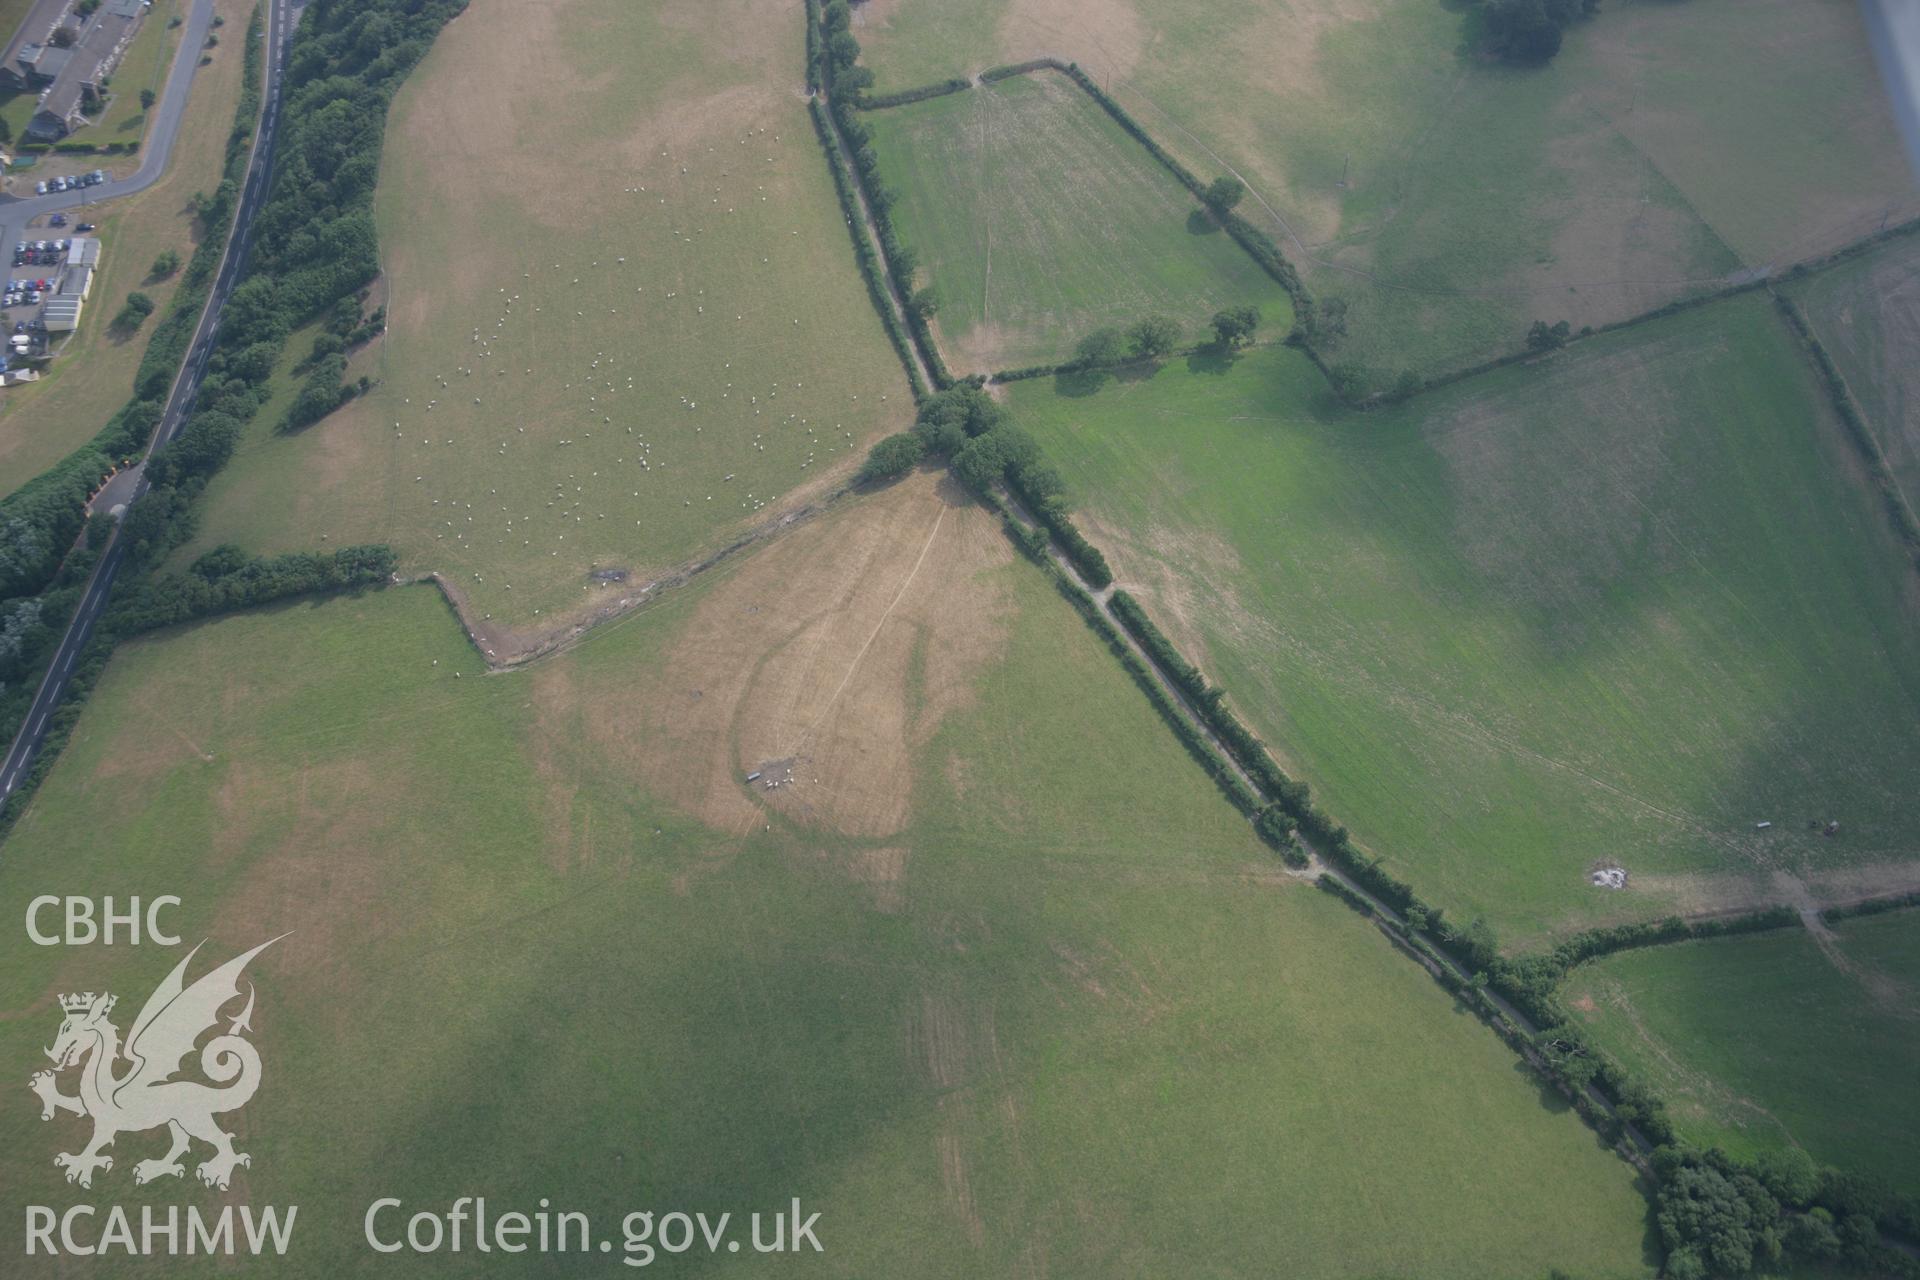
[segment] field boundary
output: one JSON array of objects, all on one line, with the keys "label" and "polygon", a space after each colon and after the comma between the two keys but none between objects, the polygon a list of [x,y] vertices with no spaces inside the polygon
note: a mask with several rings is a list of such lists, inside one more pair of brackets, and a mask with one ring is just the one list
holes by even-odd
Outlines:
[{"label": "field boundary", "polygon": [[[1660,1097],[1583,1039],[1554,998],[1566,968],[1548,952],[1506,958],[1483,921],[1461,929],[1352,843],[1348,831],[1315,806],[1306,783],[1289,778],[1266,747],[1226,706],[1226,691],[1210,684],[1125,591],[1090,589],[1066,554],[1073,546],[1057,531],[1027,526],[989,493],[980,496],[998,509],[1010,540],[1050,575],[1237,809],[1254,820],[1262,838],[1281,847],[1297,839],[1308,855],[1302,875],[1373,921],[1394,945],[1484,1020],[1620,1154],[1658,1186],[1662,1177],[1647,1153],[1679,1142]],[[1334,395],[1351,409],[1372,410],[1511,365],[1545,358],[1566,345],[1771,287],[1775,278],[1799,278],[1920,228],[1920,218],[1881,231],[1824,255],[1577,334],[1544,350],[1525,349],[1431,379],[1404,382],[1391,393],[1352,396],[1309,340],[1312,298],[1267,234],[1231,213],[1216,216],[1242,247],[1290,292],[1297,320],[1287,341],[1310,359]],[[1671,918],[1610,931],[1590,931],[1573,941],[1595,955],[1632,946],[1788,926],[1801,918],[1790,909],[1776,908],[1719,920]],[[1043,58],[988,70],[980,84],[1042,70],[1061,70],[1199,198],[1201,183],[1074,64]],[[1032,366],[992,376],[1006,382],[1061,372],[1063,366]],[[1897,1229],[1907,1210],[1889,1201],[1877,1218],[1882,1231]],[[1287,814],[1284,829],[1261,820],[1277,811]],[[1104,563],[1104,557],[1073,528],[1075,538]],[[1703,1157],[1682,1153],[1681,1163]]]},{"label": "field boundary", "polygon": [[[1294,307],[1297,334],[1304,334],[1304,319],[1313,313],[1313,296],[1271,236],[1230,209],[1214,209],[1206,200],[1206,184],[1163,146],[1075,62],[1044,56],[981,71],[978,84],[991,84],[1042,71],[1057,71],[1086,96],[1181,184],[1198,204],[1273,281],[1281,286]],[[854,100],[854,106],[865,111],[880,111],[972,89],[975,82],[956,78],[872,100]],[[1041,376],[1037,370],[1052,372],[1065,365],[1035,366],[1020,371],[1022,376]],[[1331,382],[1331,374],[1315,354],[1312,361]],[[888,257],[883,237],[880,257]],[[938,349],[929,335],[924,342]],[[994,380],[1011,380],[993,373]],[[1307,345],[1303,335],[1297,345]],[[949,386],[950,377],[938,386]],[[945,370],[945,360],[936,367]]]},{"label": "field boundary", "polygon": [[[1268,234],[1237,213],[1209,210],[1239,245],[1288,292],[1295,305],[1298,321],[1288,341],[1311,361],[1343,404],[1363,412],[1389,406],[1508,366],[1546,357],[1575,342],[1611,333],[1751,292],[1771,289],[1775,284],[1822,272],[1894,238],[1920,232],[1920,217],[1882,228],[1839,247],[1762,273],[1740,272],[1746,278],[1672,301],[1619,320],[1581,328],[1558,347],[1543,351],[1525,347],[1423,378],[1415,375],[1389,390],[1355,396],[1307,336],[1307,319],[1312,314],[1313,298],[1296,269]],[[881,110],[1022,75],[1051,70],[1063,74],[1085,93],[1198,198],[1206,186],[1076,63],[1045,54],[1025,61],[993,67],[979,73],[971,83],[959,78],[858,104],[865,110]],[[1013,381],[1020,377],[1041,376],[1041,367],[992,374],[994,381]]]},{"label": "field boundary", "polygon": [[490,674],[517,669],[571,649],[596,628],[652,606],[705,573],[755,547],[832,510],[861,486],[849,480],[819,499],[804,504],[756,526],[719,548],[667,571],[617,601],[592,611],[579,620],[535,635],[530,643],[500,656],[494,646],[506,647],[510,631],[496,635],[471,619],[474,611],[459,587],[438,570],[429,571],[410,581],[428,583],[439,589]]},{"label": "field boundary", "polygon": [[1916,571],[1920,573],[1920,524],[1896,480],[1880,443],[1839,368],[1797,304],[1785,294],[1768,287],[1777,310],[1820,379],[1831,406],[1846,431],[1846,435],[1866,467],[1866,471],[1894,533],[1906,550]]}]

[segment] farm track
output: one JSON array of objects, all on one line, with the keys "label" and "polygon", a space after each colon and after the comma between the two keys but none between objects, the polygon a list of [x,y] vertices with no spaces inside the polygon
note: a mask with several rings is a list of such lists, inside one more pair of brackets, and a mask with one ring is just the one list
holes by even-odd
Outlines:
[{"label": "farm track", "polygon": [[[833,112],[829,109],[824,114],[826,125],[851,184],[862,218],[862,230],[882,266],[881,273],[894,320],[904,334],[918,374],[925,386],[936,389],[940,386],[933,376],[931,364],[921,346],[914,327],[908,322],[905,299],[901,297],[875,222],[862,180]],[[831,99],[824,90],[822,96]]]}]

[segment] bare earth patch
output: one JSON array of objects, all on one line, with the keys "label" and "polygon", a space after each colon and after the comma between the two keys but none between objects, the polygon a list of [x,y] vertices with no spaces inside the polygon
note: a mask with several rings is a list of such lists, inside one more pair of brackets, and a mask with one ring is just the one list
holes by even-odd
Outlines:
[{"label": "bare earth patch", "polygon": [[1012,552],[990,516],[944,482],[921,473],[791,534],[737,565],[704,597],[670,648],[663,667],[625,691],[596,690],[580,710],[585,733],[608,758],[647,777],[651,785],[713,827],[741,834],[776,814],[803,825],[856,836],[885,837],[906,824],[912,788],[911,757],[949,711],[966,703],[973,678],[1005,645],[1008,599],[988,571],[1008,562]]}]

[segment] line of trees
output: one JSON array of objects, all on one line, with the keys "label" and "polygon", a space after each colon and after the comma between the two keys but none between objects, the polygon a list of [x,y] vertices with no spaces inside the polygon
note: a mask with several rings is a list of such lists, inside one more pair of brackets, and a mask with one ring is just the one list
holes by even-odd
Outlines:
[{"label": "line of trees", "polygon": [[[128,551],[126,592],[146,590],[130,577],[191,536],[195,500],[266,397],[266,383],[291,330],[367,284],[378,269],[370,207],[388,103],[441,26],[463,8],[466,0],[313,0],[293,38],[281,89],[284,108],[269,190],[256,221],[247,274],[228,299],[192,412],[174,440],[154,454],[146,473],[153,487],[127,514],[119,533]],[[257,9],[247,32],[242,95],[220,185],[192,200],[204,231],[166,319],[156,328],[135,378],[135,397],[89,445],[0,505],[0,599],[43,590],[69,590],[91,570],[97,547],[61,555],[82,530],[86,495],[112,466],[137,454],[151,437],[219,263],[245,174],[261,92],[264,23]],[[11,820],[54,760],[111,650],[112,632],[103,626],[82,655],[33,771],[0,815],[0,827]],[[243,580],[250,584],[315,580],[284,566]],[[236,581],[229,599],[246,595]],[[42,618],[54,613],[50,595]]]},{"label": "line of trees", "polygon": [[1065,72],[1067,64],[1051,57],[1043,57],[1014,64],[1001,65],[980,72],[978,78],[983,83],[991,83],[1021,75],[1047,69]]},{"label": "line of trees", "polygon": [[[1076,63],[1068,63],[1063,72],[1099,105],[1131,136],[1198,198],[1205,202],[1218,184],[1206,184],[1162,146]],[[1215,214],[1222,226],[1260,266],[1288,292],[1298,310],[1310,304],[1311,298],[1292,265],[1285,258],[1270,236],[1228,206],[1225,210],[1215,208]]]},{"label": "line of trees", "polygon": [[1793,301],[1777,291],[1772,294],[1777,309],[1796,338],[1809,353],[1832,406],[1867,469],[1870,478],[1895,533],[1905,547],[1916,567],[1920,569],[1920,528],[1889,467],[1883,451],[1849,391],[1844,378],[1827,349]]},{"label": "line of trees", "polygon": [[[832,119],[852,156],[855,182],[864,196],[879,242],[879,256],[905,306],[907,324],[938,390],[954,383],[929,326],[934,307],[932,295],[916,290],[917,254],[900,239],[891,215],[896,197],[883,181],[870,127],[858,116],[860,95],[873,84],[871,70],[858,64],[861,48],[851,32],[847,0],[829,0],[822,11],[821,24],[825,40],[824,79]],[[891,314],[890,302],[882,310]]]},{"label": "line of trees", "polygon": [[913,103],[968,90],[972,87],[972,81],[964,77],[955,77],[946,80],[913,88],[876,95],[863,93],[857,96],[854,104],[861,110],[879,110]]},{"label": "line of trees", "polygon": [[1476,11],[1469,12],[1469,21],[1478,25],[1477,45],[1500,60],[1519,65],[1540,65],[1550,61],[1561,50],[1564,32],[1576,22],[1593,16],[1599,9],[1601,0],[1482,0]]},{"label": "line of trees", "polygon": [[[201,196],[194,202],[204,233],[166,317],[153,331],[134,377],[134,395],[90,441],[0,502],[0,617],[13,619],[16,631],[0,676],[0,739],[11,740],[30,706],[37,675],[70,618],[97,559],[102,541],[89,536],[85,545],[74,547],[87,523],[86,501],[102,479],[144,449],[161,416],[163,400],[185,353],[223,247],[260,102],[262,63],[260,13],[255,11],[243,64],[242,91],[227,144],[221,188],[213,197]],[[0,829],[12,818],[56,754],[112,646],[103,628],[82,654],[69,678],[69,696],[53,714],[46,742],[34,768],[0,816]]]},{"label": "line of trees", "polygon": [[1028,526],[1012,515],[996,494],[981,494],[981,501],[1000,516],[1006,534],[1018,549],[1045,572],[1061,594],[1105,645],[1182,744],[1236,809],[1255,822],[1256,830],[1265,837],[1269,829],[1260,825],[1261,809],[1259,800],[1165,691],[1100,608],[1096,601],[1054,563],[1047,553],[1049,537],[1045,529]]},{"label": "line of trees", "polygon": [[1103,554],[1082,535],[1071,519],[1064,481],[1057,470],[1045,462],[1038,443],[986,394],[977,379],[965,380],[932,395],[919,406],[909,443],[897,434],[880,441],[869,454],[860,472],[861,480],[882,480],[905,473],[924,458],[942,460],[959,480],[996,510],[1000,508],[997,488],[1004,483],[1053,536],[1084,577],[1100,589],[1111,584],[1113,574]]},{"label": "line of trees", "polygon": [[911,348],[911,340],[899,321],[889,298],[884,269],[866,231],[850,174],[833,139],[832,128],[823,103],[816,97],[809,104],[811,118],[826,159],[853,246],[856,260],[874,307],[907,375],[915,401],[923,400],[928,392]]},{"label": "line of trees", "polygon": [[375,587],[388,581],[398,563],[394,551],[386,545],[352,546],[329,553],[294,552],[271,557],[252,557],[234,545],[222,545],[197,558],[186,573],[149,575],[115,600],[107,618],[115,636],[123,637],[195,619],[253,607],[298,596]]}]

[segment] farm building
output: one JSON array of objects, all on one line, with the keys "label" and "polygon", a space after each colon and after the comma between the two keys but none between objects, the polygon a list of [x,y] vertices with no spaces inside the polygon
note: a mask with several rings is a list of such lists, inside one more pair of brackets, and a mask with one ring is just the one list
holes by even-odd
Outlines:
[{"label": "farm building", "polygon": [[42,311],[42,320],[47,333],[70,332],[77,328],[85,301],[81,297],[60,295],[47,300]]},{"label": "farm building", "polygon": [[63,274],[57,292],[57,296],[75,298],[85,300],[90,291],[93,270],[91,266],[70,266]]},{"label": "farm building", "polygon": [[[46,139],[59,138],[85,123],[85,112],[99,108],[104,82],[116,67],[148,7],[147,0],[107,0],[93,14],[70,49],[47,49],[40,53],[30,75],[34,82],[49,83],[27,128],[28,137]],[[57,69],[49,75],[49,59],[56,54],[67,55]]]},{"label": "farm building", "polygon": [[100,240],[89,237],[75,237],[68,243],[67,262],[55,292],[46,302],[41,317],[48,333],[70,332],[77,328],[100,258]]}]

